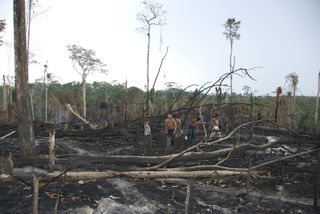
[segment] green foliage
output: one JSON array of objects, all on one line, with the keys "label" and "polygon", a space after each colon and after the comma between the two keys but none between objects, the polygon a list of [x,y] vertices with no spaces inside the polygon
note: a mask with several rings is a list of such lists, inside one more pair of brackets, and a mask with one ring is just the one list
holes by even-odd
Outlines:
[{"label": "green foliage", "polygon": [[[132,114],[130,118],[138,117],[143,108],[146,93],[136,87],[132,87],[126,90],[125,83],[92,82],[86,84],[87,90],[87,104],[88,114],[91,120],[100,119],[102,114],[107,115],[105,108],[120,108],[119,112],[123,112],[125,102],[127,101],[128,105],[128,112]],[[170,109],[166,110],[180,109],[193,95],[194,91],[186,91],[182,89],[174,83],[167,83],[167,90],[152,91],[152,99],[155,109],[154,113],[163,112],[165,102]],[[79,111],[81,108],[81,82],[72,82],[64,84],[54,82],[49,85],[48,98],[49,109],[53,107],[57,102],[61,105],[68,103],[77,106]],[[296,96],[296,110],[295,115],[298,120],[298,129],[303,130],[312,131],[314,127],[314,118],[316,101],[316,97],[300,96]],[[253,103],[257,104],[254,110],[253,116],[256,117],[258,113],[267,119],[273,119],[276,97],[267,95],[269,96],[253,96]],[[31,85],[36,119],[42,119],[44,110],[44,96],[45,90],[42,82],[36,82]],[[286,125],[288,113],[288,106],[291,98],[287,96],[282,96],[279,108],[279,115],[282,119],[280,124]],[[242,113],[247,115],[241,115],[246,116],[250,113],[250,97],[248,93],[244,95],[238,94],[233,95],[237,103],[248,104]],[[3,87],[0,85],[0,102],[3,103]],[[209,100],[216,103],[216,96],[210,94]]]},{"label": "green foliage", "polygon": [[82,75],[83,82],[84,81],[85,81],[87,77],[88,74],[94,71],[97,71],[101,73],[107,73],[107,70],[105,69],[106,65],[99,59],[95,57],[95,51],[94,51],[90,49],[86,49],[76,45],[68,45],[67,48],[70,53],[70,54],[69,58],[73,61],[73,66],[78,73]]},{"label": "green foliage", "polygon": [[300,125],[302,129],[312,130],[314,127],[314,118],[316,106],[316,99],[315,97],[305,96],[297,96],[296,99],[298,110],[302,117],[302,121]]},{"label": "green foliage", "polygon": [[222,33],[227,37],[225,38],[231,41],[236,40],[234,39],[239,40],[240,38],[240,33],[239,35],[238,31],[240,28],[241,21],[236,21],[236,19],[234,18],[228,18],[224,25],[225,29],[225,32]]}]

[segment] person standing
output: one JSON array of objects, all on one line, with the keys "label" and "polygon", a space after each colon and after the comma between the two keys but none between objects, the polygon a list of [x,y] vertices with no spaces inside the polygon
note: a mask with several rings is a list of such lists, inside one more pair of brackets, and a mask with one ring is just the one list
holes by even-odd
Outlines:
[{"label": "person standing", "polygon": [[187,135],[185,139],[188,140],[188,139],[192,141],[191,142],[195,143],[196,136],[196,132],[198,131],[200,125],[201,125],[205,122],[202,122],[200,118],[195,119],[190,115],[188,118],[188,131]]},{"label": "person standing", "polygon": [[188,132],[186,138],[187,139],[192,140],[190,141],[194,141],[195,139],[195,135],[196,119],[195,121],[191,115],[189,115],[188,118]]},{"label": "person standing", "polygon": [[180,115],[176,115],[174,118],[175,121],[177,126],[176,137],[180,137],[183,133],[182,125],[181,120],[179,116]]},{"label": "person standing", "polygon": [[167,152],[171,149],[174,144],[174,136],[176,132],[177,128],[177,126],[176,122],[172,116],[172,114],[170,113],[168,113],[167,118],[165,121],[165,132],[167,137],[166,146],[166,152]]},{"label": "person standing", "polygon": [[149,123],[148,119],[147,121],[146,119],[144,122],[144,138],[145,146],[150,145],[151,149],[152,147],[152,142],[151,133],[151,129]]}]

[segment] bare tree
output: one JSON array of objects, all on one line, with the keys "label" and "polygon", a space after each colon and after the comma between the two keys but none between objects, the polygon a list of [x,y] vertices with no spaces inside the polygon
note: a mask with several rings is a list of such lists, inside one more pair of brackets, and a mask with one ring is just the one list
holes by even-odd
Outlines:
[{"label": "bare tree", "polygon": [[315,133],[318,134],[318,110],[319,104],[320,88],[320,72],[319,70],[318,77],[318,90],[316,99],[316,103],[315,118]]},{"label": "bare tree", "polygon": [[151,0],[146,0],[142,2],[144,6],[144,10],[141,12],[137,14],[137,20],[142,23],[142,27],[138,29],[143,34],[147,35],[147,60],[146,64],[147,66],[147,70],[146,75],[147,73],[146,94],[147,92],[146,99],[146,104],[145,115],[149,114],[149,107],[150,109],[149,102],[150,97],[149,88],[149,69],[150,51],[151,29],[152,26],[162,26],[166,24],[165,21],[166,16],[167,12],[163,9],[163,5]]},{"label": "bare tree", "polygon": [[295,97],[296,95],[297,85],[299,81],[299,78],[297,74],[295,73],[291,73],[287,75],[286,78],[289,82],[290,83],[290,87],[289,85],[292,95],[292,103],[289,110],[289,114],[291,115],[291,123],[292,127],[290,128],[294,127],[294,123],[293,122],[295,118],[296,108],[296,102]]},{"label": "bare tree", "polygon": [[3,110],[5,113],[6,115],[7,113],[6,109],[7,111],[7,92],[6,88],[7,90],[6,83],[6,79],[4,74],[3,76]]},{"label": "bare tree", "polygon": [[[234,69],[235,65],[235,59],[233,56],[233,47],[235,40],[239,40],[240,38],[240,34],[238,33],[238,29],[239,31],[241,21],[236,21],[236,19],[234,18],[228,18],[224,25],[225,29],[225,32],[222,33],[226,36],[227,41],[228,39],[230,43],[230,50],[229,63],[230,73],[232,73]],[[230,102],[232,102],[233,85],[233,81],[232,74],[230,76]]]},{"label": "bare tree", "polygon": [[21,149],[21,154],[23,158],[35,158],[36,154],[33,129],[31,107],[31,103],[29,97],[28,72],[28,61],[26,43],[26,34],[25,11],[25,0],[20,0],[18,1],[13,1],[13,8],[14,30],[14,42],[15,64],[15,77],[16,101],[18,121],[18,127]]},{"label": "bare tree", "polygon": [[53,77],[52,73],[48,73],[48,66],[46,63],[44,66],[44,78],[45,94],[45,122],[47,122],[48,118],[48,92],[50,84],[53,82]]},{"label": "bare tree", "polygon": [[282,93],[282,88],[280,87],[279,86],[276,90],[276,101],[275,116],[275,121],[277,124],[278,120],[278,116],[279,108],[280,100]]},{"label": "bare tree", "polygon": [[88,49],[83,48],[79,46],[73,45],[72,46],[68,45],[67,48],[70,53],[70,59],[72,60],[74,69],[81,75],[82,79],[82,83],[83,103],[83,115],[85,119],[86,117],[86,84],[87,76],[91,73],[95,71],[97,71],[101,73],[107,74],[107,70],[105,69],[106,65],[99,59],[95,57],[95,51]]}]

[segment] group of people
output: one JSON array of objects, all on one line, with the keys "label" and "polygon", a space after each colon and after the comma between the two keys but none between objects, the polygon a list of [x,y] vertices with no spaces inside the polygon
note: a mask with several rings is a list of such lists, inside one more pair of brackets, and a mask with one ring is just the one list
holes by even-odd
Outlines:
[{"label": "group of people", "polygon": [[[180,117],[177,115],[174,116],[170,113],[168,113],[167,117],[164,122],[166,138],[166,151],[167,151],[171,150],[175,143],[175,139],[176,137],[180,137],[183,133],[182,125]],[[185,140],[189,140],[193,142],[196,138],[196,134],[200,126],[207,123],[203,122],[200,118],[194,118],[190,115],[187,120],[187,133],[185,136]],[[144,128],[145,144],[148,145],[152,146],[151,129],[148,120],[144,120]],[[219,121],[216,117],[214,119],[210,121],[211,133],[209,137],[210,138],[214,137],[215,134],[218,133],[218,137],[221,137],[221,135],[219,127]]]}]

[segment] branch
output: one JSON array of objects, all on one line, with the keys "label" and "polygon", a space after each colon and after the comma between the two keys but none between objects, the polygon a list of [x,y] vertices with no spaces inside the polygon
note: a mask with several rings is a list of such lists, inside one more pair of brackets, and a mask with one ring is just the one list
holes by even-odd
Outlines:
[{"label": "branch", "polygon": [[158,77],[160,73],[163,62],[167,55],[169,48],[169,46],[167,46],[166,52],[162,59],[161,60],[158,70],[157,74],[155,79],[151,90],[155,88],[155,85]]},{"label": "branch", "polygon": [[252,121],[245,123],[241,125],[236,128],[225,137],[218,139],[212,142],[208,143],[205,144],[204,141],[206,138],[203,139],[198,143],[197,144],[186,149],[181,152],[174,155],[172,157],[165,161],[155,166],[146,168],[148,170],[152,170],[157,169],[164,166],[170,162],[181,156],[186,153],[193,150],[193,149],[197,148],[202,145],[211,145],[224,141],[228,139],[233,135],[240,129],[243,127],[265,121],[267,120],[258,120],[256,121]]},{"label": "branch", "polygon": [[320,151],[320,148],[316,148],[318,149],[315,149],[299,153],[292,155],[287,156],[277,159],[269,161],[256,165],[252,167],[251,166],[251,170],[255,170],[264,166],[266,166],[274,163],[279,162],[290,159],[292,159],[292,158],[304,155],[311,153],[317,152]]},{"label": "branch", "polygon": [[97,128],[93,125],[91,123],[81,116],[80,115],[79,113],[75,112],[72,108],[70,104],[67,104],[65,105],[68,111],[72,113],[81,120],[81,121],[90,126],[90,128],[94,129]]},{"label": "branch", "polygon": [[7,137],[8,137],[16,132],[17,131],[13,131],[9,133],[1,137],[0,136],[0,140],[2,140],[6,138]]}]

